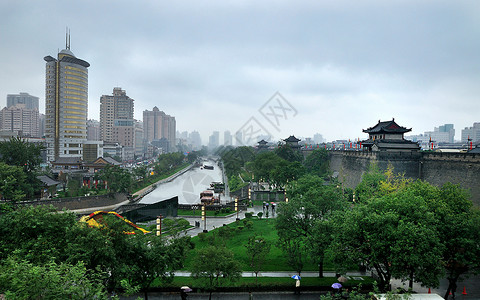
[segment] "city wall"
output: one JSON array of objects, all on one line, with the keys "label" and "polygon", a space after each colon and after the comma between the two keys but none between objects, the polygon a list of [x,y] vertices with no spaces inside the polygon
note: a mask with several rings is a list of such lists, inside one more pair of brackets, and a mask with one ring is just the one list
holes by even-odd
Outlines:
[{"label": "city wall", "polygon": [[416,153],[400,152],[395,153],[391,152],[336,151],[330,152],[330,168],[347,187],[353,188],[360,183],[363,175],[368,169],[371,162],[376,162],[380,170],[385,171],[390,163],[394,168],[395,173],[402,173],[408,178],[424,180],[436,186],[441,186],[447,182],[458,184],[471,192],[471,198],[475,205],[480,206],[480,155],[464,153],[432,153],[420,152]]},{"label": "city wall", "polygon": [[118,193],[113,195],[92,196],[78,197],[63,198],[44,200],[40,200],[24,201],[17,203],[20,205],[52,205],[58,210],[64,210],[62,209],[72,210],[89,208],[102,207],[116,205],[128,200],[127,194]]}]

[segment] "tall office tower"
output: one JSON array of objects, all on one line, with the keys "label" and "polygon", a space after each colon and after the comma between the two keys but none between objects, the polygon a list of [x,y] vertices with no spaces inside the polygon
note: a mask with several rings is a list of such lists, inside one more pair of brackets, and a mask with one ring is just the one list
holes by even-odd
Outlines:
[{"label": "tall office tower", "polygon": [[139,158],[145,158],[146,153],[144,138],[143,123],[139,121],[135,121],[135,131],[134,135],[135,139],[135,156]]},{"label": "tall office tower", "polygon": [[192,145],[192,149],[195,150],[200,150],[202,147],[202,143],[200,134],[196,131],[194,131],[189,134],[188,142]]},{"label": "tall office tower", "polygon": [[89,119],[87,122],[87,140],[90,141],[101,141],[100,136],[100,122],[96,120],[92,119]]},{"label": "tall office tower", "polygon": [[22,92],[18,94],[8,94],[7,97],[7,107],[10,107],[15,106],[18,104],[23,104],[25,109],[29,109],[31,110],[35,109],[39,110],[39,97],[34,96],[30,95],[27,93],[22,93]]},{"label": "tall office tower", "polygon": [[44,57],[46,64],[46,109],[45,134],[47,146],[47,161],[53,161],[61,157],[82,157],[83,145],[87,138],[87,132],[88,86],[88,71],[89,63],[76,57],[70,50],[70,37],[67,35],[66,48],[59,53],[56,59],[51,56]]},{"label": "tall office tower", "polygon": [[171,147],[175,146],[176,132],[176,122],[175,117],[167,115],[162,111],[161,111],[155,106],[152,111],[145,110],[143,113],[143,118],[144,138],[148,143],[159,140],[163,138],[167,139]]},{"label": "tall office tower", "polygon": [[322,134],[317,133],[315,134],[314,134],[313,138],[313,142],[316,144],[324,143],[325,141],[325,140],[322,135]]},{"label": "tall office tower", "polygon": [[224,145],[227,146],[231,146],[232,144],[232,139],[233,139],[231,134],[230,131],[225,131],[224,134]]},{"label": "tall office tower", "polygon": [[241,131],[237,131],[235,134],[236,146],[244,146],[242,133]]},{"label": "tall office tower", "polygon": [[134,100],[127,96],[125,90],[123,90],[119,87],[114,87],[112,95],[105,95],[101,96],[100,101],[100,132],[101,140],[108,142],[119,142],[113,139],[113,128],[116,120],[133,120],[134,110]]},{"label": "tall office tower", "polygon": [[212,135],[209,137],[209,141],[208,148],[210,149],[214,149],[218,147],[219,145],[219,131],[213,131]]},{"label": "tall office tower", "polygon": [[8,107],[3,108],[0,112],[0,127],[2,131],[12,132],[12,134],[23,137],[40,137],[40,132],[39,128],[40,126],[38,109],[26,109],[24,104],[16,104],[16,105]]}]

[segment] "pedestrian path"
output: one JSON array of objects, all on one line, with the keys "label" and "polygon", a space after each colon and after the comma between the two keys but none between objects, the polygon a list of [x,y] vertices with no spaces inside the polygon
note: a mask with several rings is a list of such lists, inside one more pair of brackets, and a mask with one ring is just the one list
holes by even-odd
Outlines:
[{"label": "pedestrian path", "polygon": [[[192,237],[197,235],[205,230],[210,231],[228,224],[235,222],[237,218],[237,214],[234,213],[230,215],[225,217],[207,217],[206,222],[202,221],[200,216],[191,217],[187,216],[181,217],[189,221],[192,226],[195,226],[195,222],[200,222],[200,227],[196,227],[186,231],[184,235],[192,236]],[[248,207],[246,211],[242,211],[238,213],[238,218],[244,220],[246,212],[251,213],[255,216],[260,212],[264,212],[261,206]],[[269,214],[269,218],[275,218],[277,215],[270,210]]]},{"label": "pedestrian path", "polygon": [[[270,272],[262,271],[258,273],[258,277],[287,277],[289,278],[295,275],[299,275],[294,271],[280,271]],[[319,277],[318,272],[309,271],[305,271],[300,274],[301,277]],[[347,272],[346,276],[355,277],[366,276],[367,274],[359,272]],[[190,272],[180,271],[175,272],[175,276],[188,277],[192,274]],[[242,272],[242,277],[255,277],[255,272]],[[334,277],[338,275],[333,272],[323,272],[323,276],[328,277]]]}]

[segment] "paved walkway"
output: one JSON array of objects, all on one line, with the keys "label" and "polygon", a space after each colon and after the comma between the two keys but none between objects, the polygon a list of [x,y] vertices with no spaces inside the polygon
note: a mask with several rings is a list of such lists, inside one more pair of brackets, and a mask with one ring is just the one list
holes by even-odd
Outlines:
[{"label": "paved walkway", "polygon": [[[206,217],[206,230],[210,231],[216,228],[218,228],[231,223],[235,222],[237,218],[237,214],[235,213],[225,217]],[[200,227],[196,227],[185,232],[185,235],[194,236],[198,235],[198,233],[202,232],[205,228],[205,223],[202,221],[200,216],[194,216],[190,217],[186,216],[180,216],[189,221],[192,226],[195,226],[195,222],[200,222]],[[241,219],[245,219],[245,212],[253,213],[255,217],[259,212],[263,212],[262,206],[254,206],[253,208],[251,207],[247,208],[247,211],[242,211],[238,213],[238,218]],[[271,212],[273,211],[269,208],[269,218],[275,218],[276,214]],[[265,213],[263,217],[265,219]]]}]

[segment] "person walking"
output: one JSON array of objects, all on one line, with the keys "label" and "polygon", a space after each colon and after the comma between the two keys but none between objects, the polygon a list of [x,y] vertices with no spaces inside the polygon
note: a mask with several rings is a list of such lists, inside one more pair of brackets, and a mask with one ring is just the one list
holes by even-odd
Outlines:
[{"label": "person walking", "polygon": [[295,288],[295,294],[299,295],[300,293],[300,280],[298,279],[296,279]]}]

